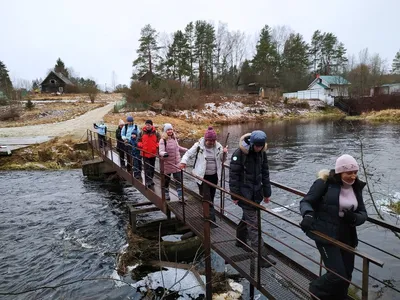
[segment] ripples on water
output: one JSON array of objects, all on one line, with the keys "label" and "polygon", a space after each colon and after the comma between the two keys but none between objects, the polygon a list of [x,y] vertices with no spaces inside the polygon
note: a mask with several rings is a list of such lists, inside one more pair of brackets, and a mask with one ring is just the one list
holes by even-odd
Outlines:
[{"label": "ripples on water", "polygon": [[[122,187],[98,182],[91,182],[83,178],[80,170],[72,171],[38,172],[0,172],[0,192],[1,196],[0,207],[0,292],[18,292],[44,285],[51,286],[85,278],[110,277],[115,266],[115,256],[106,254],[117,252],[126,241],[125,232],[125,213],[121,208],[129,193],[124,193]],[[2,299],[109,299],[117,299],[123,296],[132,295],[133,291],[114,287],[113,281],[87,281],[59,288],[33,292],[19,296],[0,297]]]},{"label": "ripples on water", "polygon": [[[98,182],[91,182],[82,177],[81,170],[73,171],[41,172],[0,172],[0,279],[0,291],[16,292],[43,285],[56,285],[83,278],[110,277],[115,266],[115,257],[105,254],[118,251],[125,242],[126,216],[123,205],[125,201],[142,201],[142,196],[135,189]],[[264,129],[268,136],[268,156],[272,180],[306,191],[315,179],[319,169],[334,167],[335,158],[346,152],[360,158],[360,147],[357,135],[362,137],[366,161],[377,195],[393,195],[397,198],[400,192],[399,174],[398,143],[400,136],[400,125],[365,126],[337,124],[333,122],[308,122],[299,121],[225,126],[220,133],[222,141],[230,131],[229,148],[229,158],[238,145],[240,136],[255,129]],[[129,287],[117,288],[110,280],[78,283],[53,290],[44,290],[6,299],[125,299],[135,296]],[[392,234],[369,225],[359,228],[360,237],[371,244],[384,246],[387,251],[397,254],[399,241]],[[294,211],[283,210],[281,206],[270,203],[268,207],[299,222],[298,209],[299,197],[273,188],[272,200]],[[371,272],[382,279],[399,279],[400,266],[399,262],[360,244],[360,249],[385,261],[384,270],[371,265]],[[315,258],[315,253],[306,245],[298,242],[264,221],[263,226],[268,233],[282,241],[288,242],[302,252]],[[268,220],[305,239],[304,234],[299,230],[294,230],[281,221],[268,216]],[[266,236],[266,241],[294,258],[294,254]],[[241,209],[227,202],[226,209],[240,218]],[[299,262],[310,265],[308,261],[298,257]],[[151,219],[157,215],[153,213],[143,217]]]}]

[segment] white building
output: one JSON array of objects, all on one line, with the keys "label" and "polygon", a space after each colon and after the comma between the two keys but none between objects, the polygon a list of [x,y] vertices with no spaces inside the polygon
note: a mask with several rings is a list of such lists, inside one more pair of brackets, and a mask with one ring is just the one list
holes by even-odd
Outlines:
[{"label": "white building", "polygon": [[351,84],[347,80],[340,76],[321,76],[317,75],[313,82],[309,85],[307,90],[299,91],[292,93],[284,93],[282,97],[289,98],[293,98],[311,100],[317,99],[321,100],[325,102],[329,105],[334,105],[334,97],[348,97],[348,86]]}]

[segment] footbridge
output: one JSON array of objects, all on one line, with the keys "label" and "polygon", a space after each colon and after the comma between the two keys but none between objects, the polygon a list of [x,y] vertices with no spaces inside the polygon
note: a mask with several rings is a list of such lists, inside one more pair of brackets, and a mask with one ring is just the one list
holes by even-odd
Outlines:
[{"label": "footbridge", "polygon": [[[189,171],[182,170],[182,181],[178,182],[171,179],[170,200],[166,201],[164,185],[165,179],[164,169],[165,161],[159,156],[155,169],[154,187],[145,187],[143,173],[141,178],[136,178],[124,168],[120,166],[119,156],[116,150],[116,140],[108,135],[106,141],[106,146],[100,147],[97,133],[87,130],[87,139],[93,158],[98,157],[107,167],[107,172],[115,174],[132,185],[146,197],[153,208],[161,211],[169,218],[174,217],[184,224],[203,241],[205,254],[206,292],[206,299],[212,299],[212,289],[211,248],[236,270],[244,278],[250,283],[250,297],[253,298],[255,288],[269,299],[319,299],[310,293],[308,289],[310,282],[325,272],[336,273],[324,266],[320,257],[315,255],[315,244],[299,230],[299,217],[295,220],[261,205],[256,204],[238,195],[233,195],[257,209],[258,220],[258,239],[267,243],[259,243],[259,249],[253,249],[236,237],[236,228],[241,216],[234,213],[227,207],[231,205],[231,192],[225,187],[227,182],[224,171],[218,186],[193,175]],[[392,253],[360,239],[360,243],[365,246],[363,251],[350,247],[319,232],[313,233],[346,251],[354,253],[357,263],[350,286],[354,293],[349,294],[349,299],[374,299],[371,295],[371,286],[378,284],[389,289],[400,299],[400,290],[390,282],[380,277],[379,273],[385,262],[372,256],[377,253],[400,262],[400,255]],[[400,227],[374,218],[368,218],[368,222],[388,231],[400,233]],[[208,187],[216,187],[218,197],[211,204],[209,188],[205,188],[202,196],[198,194],[196,180],[201,180]],[[300,199],[306,193],[272,181],[272,185]],[[262,260],[268,262],[271,258],[277,263],[268,268],[261,267]],[[210,220],[210,207],[213,203],[216,213],[216,221]],[[184,192],[180,200],[176,191],[175,186],[181,187]],[[273,201],[284,210],[288,210],[295,214],[300,213]],[[262,256],[261,247],[265,247],[268,253],[266,257]],[[135,217],[131,215],[130,222],[135,223]],[[279,235],[272,233],[272,229],[279,231]],[[243,247],[235,246],[238,241]],[[229,166],[225,164],[224,169],[228,170]],[[375,272],[370,272],[373,266]]]}]

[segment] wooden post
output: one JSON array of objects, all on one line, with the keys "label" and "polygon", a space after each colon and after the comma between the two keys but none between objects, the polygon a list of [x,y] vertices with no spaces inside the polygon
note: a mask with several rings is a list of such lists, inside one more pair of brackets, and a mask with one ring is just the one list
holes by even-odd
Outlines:
[{"label": "wooden post", "polygon": [[363,258],[363,263],[362,282],[362,300],[368,300],[369,279],[369,261],[365,258]]},{"label": "wooden post", "polygon": [[207,184],[203,182],[203,194],[202,203],[203,207],[204,225],[204,237],[203,241],[205,253],[205,260],[206,282],[206,300],[212,300],[212,278],[211,257],[211,245],[210,228],[210,224],[209,220],[210,216],[210,204],[209,202],[211,198],[210,195],[210,190]]}]

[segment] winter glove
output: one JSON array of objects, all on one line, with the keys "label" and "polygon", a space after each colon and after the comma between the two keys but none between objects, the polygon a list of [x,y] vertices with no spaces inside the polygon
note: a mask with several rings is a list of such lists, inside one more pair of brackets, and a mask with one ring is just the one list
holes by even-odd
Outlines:
[{"label": "winter glove", "polygon": [[353,206],[349,209],[347,209],[343,210],[344,216],[343,214],[343,219],[346,223],[351,224],[355,224],[356,220],[356,215],[354,211],[354,205],[351,205]]},{"label": "winter glove", "polygon": [[169,157],[169,155],[170,154],[166,153],[162,156],[165,158]]},{"label": "winter glove", "polygon": [[306,232],[310,230],[313,230],[314,217],[314,213],[310,211],[311,212],[306,212],[306,213],[303,218],[303,219],[300,224],[301,228],[304,232]]}]

